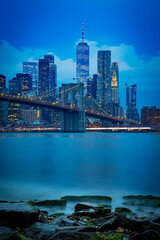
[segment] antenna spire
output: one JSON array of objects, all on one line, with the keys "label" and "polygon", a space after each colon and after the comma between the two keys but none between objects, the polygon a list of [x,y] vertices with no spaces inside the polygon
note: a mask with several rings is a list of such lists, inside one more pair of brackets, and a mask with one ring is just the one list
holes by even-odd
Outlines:
[{"label": "antenna spire", "polygon": [[82,20],[82,44],[84,41],[84,22]]}]

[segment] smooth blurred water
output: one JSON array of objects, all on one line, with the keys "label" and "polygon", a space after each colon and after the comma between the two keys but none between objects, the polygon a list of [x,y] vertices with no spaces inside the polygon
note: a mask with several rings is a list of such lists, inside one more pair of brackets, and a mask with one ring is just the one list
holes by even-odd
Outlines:
[{"label": "smooth blurred water", "polygon": [[11,133],[9,134],[0,134],[0,199],[14,200],[39,199],[55,199],[65,195],[99,194],[113,196],[115,203],[122,195],[133,194],[147,194],[160,195],[160,134],[144,133],[97,133],[75,134],[49,133]]}]

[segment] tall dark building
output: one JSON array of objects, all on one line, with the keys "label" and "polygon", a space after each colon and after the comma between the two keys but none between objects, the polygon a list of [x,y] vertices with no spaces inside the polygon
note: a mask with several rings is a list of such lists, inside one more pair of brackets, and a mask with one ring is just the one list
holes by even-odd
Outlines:
[{"label": "tall dark building", "polygon": [[[127,103],[126,106],[126,115],[127,119],[134,120],[132,121],[138,122],[139,120],[139,116],[138,111],[136,107],[136,101],[137,89],[137,85],[136,84],[132,85],[130,89],[131,91],[131,102],[130,102],[128,111],[127,112],[128,96],[126,96]],[[126,88],[126,94],[129,95],[128,90],[128,88]]]},{"label": "tall dark building", "polygon": [[16,75],[16,78],[19,79],[20,83],[21,82],[22,91],[22,95],[24,95],[31,91],[32,91],[32,76],[29,74],[20,73]]},{"label": "tall dark building", "polygon": [[57,90],[57,68],[55,63],[54,65],[54,55],[50,54],[46,54],[45,56],[44,54],[44,59],[48,59],[49,61],[49,95],[51,96],[51,100],[55,101],[56,100]]},{"label": "tall dark building", "polygon": [[88,44],[84,42],[84,32],[83,21],[82,24],[82,42],[78,43],[76,50],[76,56],[77,54],[76,63],[76,77],[78,84],[79,82],[84,83],[84,88],[85,96],[87,93],[87,80],[89,77],[89,48]]},{"label": "tall dark building", "polygon": [[97,95],[96,97],[97,93],[97,76],[99,75],[95,74],[94,73],[93,78],[88,78],[87,81],[87,96],[93,98],[91,99],[96,99]]},{"label": "tall dark building", "polygon": [[[13,103],[9,103],[9,110],[8,119],[9,121],[13,121],[13,122],[17,121],[21,119],[21,104]],[[11,80],[9,80],[9,94],[12,95],[21,95],[22,91],[21,79],[19,78],[14,78]]]},{"label": "tall dark building", "polygon": [[156,106],[151,106],[153,107],[148,108],[150,107],[143,107],[141,110],[141,125],[146,126],[155,126],[160,127],[160,109],[157,109]]},{"label": "tall dark building", "polygon": [[126,117],[128,120],[129,115],[130,101],[130,89],[128,85],[126,83]]},{"label": "tall dark building", "polygon": [[0,74],[0,88],[5,88],[6,86],[6,77],[5,76]]},{"label": "tall dark building", "polygon": [[47,59],[39,59],[39,66],[38,64],[39,72],[39,87],[38,85],[39,91],[39,95],[42,96],[42,95],[46,97],[44,98],[48,98],[49,96],[49,60]]},{"label": "tall dark building", "polygon": [[[0,101],[0,123],[1,125],[6,123],[8,120],[8,102],[2,101]],[[8,88],[4,87],[0,87],[0,93],[8,94]]]},{"label": "tall dark building", "polygon": [[111,51],[107,50],[108,51],[98,51],[98,72],[97,89],[97,99],[98,103],[103,107],[101,108],[105,109],[107,104],[112,102],[112,97],[111,80]]},{"label": "tall dark building", "polygon": [[30,74],[32,77],[32,90],[36,92],[37,95],[37,80],[38,76],[37,67],[37,62],[23,62],[23,73],[28,74]]},{"label": "tall dark building", "polygon": [[119,73],[118,62],[113,62],[111,65],[111,69],[112,79],[111,83],[112,93],[112,102],[118,104],[119,102]]}]

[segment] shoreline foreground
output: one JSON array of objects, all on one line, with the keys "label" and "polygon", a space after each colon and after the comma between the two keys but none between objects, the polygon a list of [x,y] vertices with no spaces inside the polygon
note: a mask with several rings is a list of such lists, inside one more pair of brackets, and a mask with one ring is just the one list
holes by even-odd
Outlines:
[{"label": "shoreline foreground", "polygon": [[[146,196],[142,195],[131,195],[123,197],[123,206],[118,206],[114,209],[112,209],[112,198],[108,196],[65,196],[55,200],[35,200],[15,202],[11,202],[3,200],[0,201],[0,240],[18,240],[22,239],[43,240],[160,240],[160,197],[156,197],[151,195]],[[74,211],[71,213],[66,213],[61,210],[68,206],[71,202],[74,206]]]}]

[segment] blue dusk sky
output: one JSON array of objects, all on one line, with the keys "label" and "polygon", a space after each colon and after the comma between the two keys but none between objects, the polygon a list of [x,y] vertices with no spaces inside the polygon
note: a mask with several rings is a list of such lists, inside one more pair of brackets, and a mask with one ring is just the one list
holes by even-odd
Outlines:
[{"label": "blue dusk sky", "polygon": [[[62,83],[68,83],[74,81],[72,80],[76,75],[76,45],[81,37],[81,24],[84,19],[84,27],[85,41],[90,45],[90,77],[97,72],[97,50],[112,50],[112,61],[118,61],[120,73],[120,99],[123,107],[125,107],[125,81],[130,85],[137,82],[137,105],[139,109],[146,105],[150,106],[155,105],[160,108],[159,93],[160,95],[160,16],[159,12],[160,8],[160,0],[154,0],[83,0],[79,1],[75,0],[9,0],[1,1],[0,28],[0,73],[6,76],[8,80],[15,76],[15,74],[23,71],[22,65],[24,61],[37,61],[46,53],[53,53],[55,56],[55,63],[57,64],[58,74],[57,78],[58,86]],[[128,82],[129,76],[131,77]]]}]

